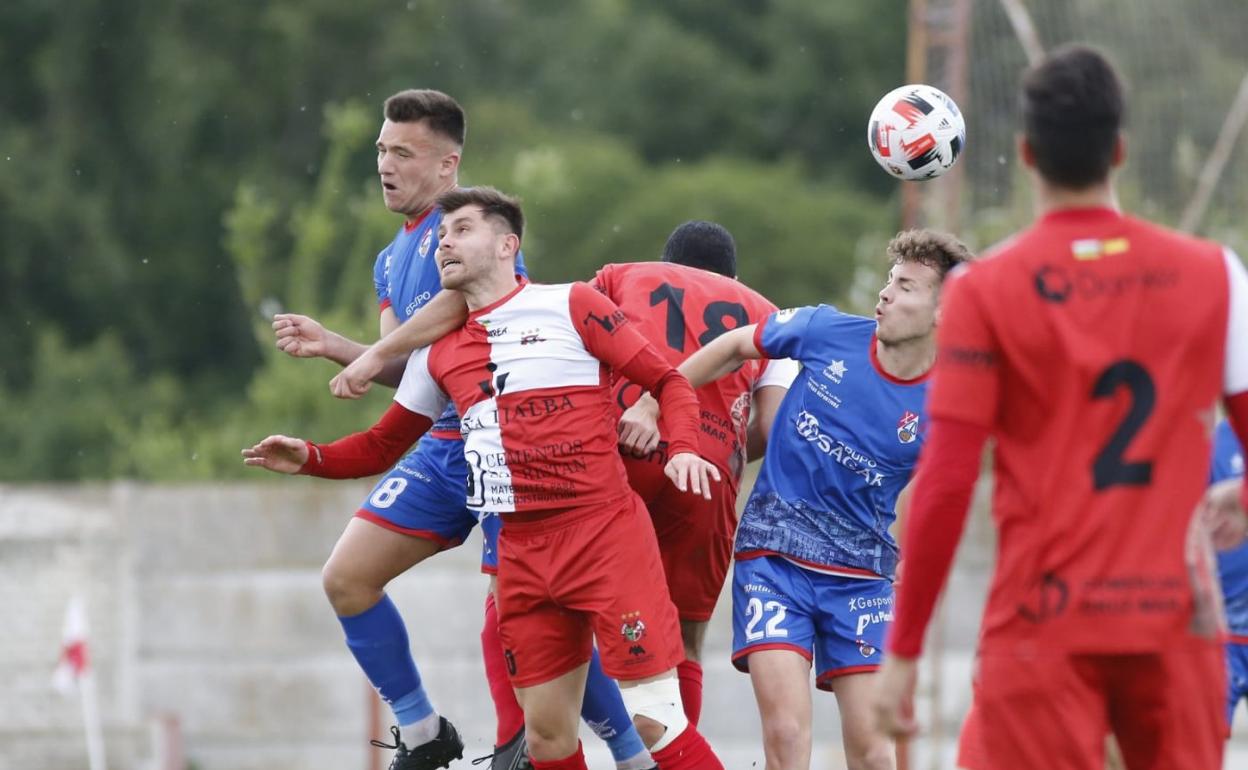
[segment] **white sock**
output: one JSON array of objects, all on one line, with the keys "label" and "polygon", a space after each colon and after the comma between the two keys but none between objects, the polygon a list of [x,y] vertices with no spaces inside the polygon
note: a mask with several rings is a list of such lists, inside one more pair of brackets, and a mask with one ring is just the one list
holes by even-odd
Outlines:
[{"label": "white sock", "polygon": [[400,726],[400,737],[404,745],[410,750],[418,746],[431,741],[438,736],[440,725],[440,716],[435,712],[416,722]]},{"label": "white sock", "polygon": [[617,770],[649,770],[655,766],[655,763],[648,751],[643,749],[640,753],[624,761],[617,762]]}]

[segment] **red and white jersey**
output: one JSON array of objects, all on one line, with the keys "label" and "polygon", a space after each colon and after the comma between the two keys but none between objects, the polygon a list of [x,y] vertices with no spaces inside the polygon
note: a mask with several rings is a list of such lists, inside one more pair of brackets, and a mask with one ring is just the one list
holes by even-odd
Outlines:
[{"label": "red and white jersey", "polygon": [[[774,304],[739,281],[706,270],[665,262],[607,264],[597,274],[591,284],[615,303],[673,366],[677,366],[706,344],[728,330],[756,323],[777,309]],[[697,389],[701,421],[700,447],[702,456],[727,472],[735,487],[745,464],[745,435],[750,413],[750,395],[756,390],[770,384],[788,388],[797,374],[799,364],[789,359],[747,361],[739,370]],[[617,374],[612,379],[618,413],[635,403],[644,389]],[[667,438],[666,422],[660,426],[663,438]]]},{"label": "red and white jersey", "polygon": [[939,351],[928,402],[931,416],[987,428],[995,439],[993,514],[1000,533],[996,572],[985,613],[982,650],[999,643],[1032,645],[1045,650],[1116,651],[1155,650],[1187,631],[1192,611],[1192,592],[1183,547],[1193,512],[1207,485],[1214,406],[1220,395],[1248,391],[1248,274],[1236,256],[1219,245],[1191,238],[1106,208],[1056,211],[947,282],[938,333]]},{"label": "red and white jersey", "polygon": [[656,387],[660,401],[674,409],[673,452],[697,452],[697,409],[692,387],[641,336],[618,307],[584,283],[541,285],[524,283],[499,301],[470,314],[465,326],[412,355],[394,400],[410,411],[435,418],[451,399],[460,413],[469,473],[467,505],[477,511],[554,513],[564,509],[614,503],[630,493],[616,445],[616,415],[609,388],[609,366]]}]

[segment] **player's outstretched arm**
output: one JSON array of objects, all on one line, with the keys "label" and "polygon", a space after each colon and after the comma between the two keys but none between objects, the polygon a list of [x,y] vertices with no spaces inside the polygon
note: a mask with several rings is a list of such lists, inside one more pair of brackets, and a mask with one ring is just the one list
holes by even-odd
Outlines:
[{"label": "player's outstretched arm", "polygon": [[696,352],[680,365],[679,370],[690,382],[694,388],[698,388],[723,377],[739,368],[746,360],[759,359],[764,357],[755,344],[754,337],[757,325],[752,324],[726,332]]},{"label": "player's outstretched arm", "polygon": [[308,460],[309,453],[305,440],[281,435],[271,435],[251,447],[241,450],[245,465],[263,468],[277,473],[296,474]]},{"label": "player's outstretched arm", "polygon": [[290,356],[307,358],[318,357],[346,366],[365,350],[366,346],[326,329],[316,320],[308,316],[290,313],[282,313],[274,316],[272,324],[277,348]]},{"label": "player's outstretched arm", "polygon": [[463,325],[468,317],[467,305],[458,291],[443,290],[433,297],[423,308],[402,324],[385,330],[377,343],[364,350],[341,372],[330,381],[330,390],[339,398],[359,398],[367,392],[374,381],[397,387],[408,357],[413,351],[425,347]]}]

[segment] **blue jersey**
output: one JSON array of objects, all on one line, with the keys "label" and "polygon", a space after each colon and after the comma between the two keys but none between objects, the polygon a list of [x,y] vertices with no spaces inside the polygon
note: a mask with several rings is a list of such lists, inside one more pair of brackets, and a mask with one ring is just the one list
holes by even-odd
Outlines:
[{"label": "blue jersey", "polygon": [[739,525],[736,543],[737,559],[775,553],[802,565],[850,575],[893,577],[898,557],[897,545],[887,528],[894,522],[896,499],[914,471],[922,441],[926,376],[905,382],[884,373],[875,358],[875,321],[821,306],[778,311],[760,322],[754,341],[768,358],[793,358],[803,367],[781,404],[770,435],[763,464]]},{"label": "blue jersey", "polygon": [[[1237,636],[1248,636],[1248,543],[1229,551],[1218,553],[1219,573],[1226,605],[1228,623],[1231,633]],[[1244,460],[1242,448],[1229,423],[1223,419],[1216,429],[1214,440],[1214,451],[1210,482],[1214,483],[1230,478],[1242,477],[1244,473]]]},{"label": "blue jersey", "polygon": [[[401,227],[394,240],[377,255],[374,268],[374,282],[381,310],[392,307],[400,323],[407,321],[441,290],[440,276],[435,257],[438,244],[438,229],[442,220],[442,211],[436,207],[430,209],[414,223],[406,223]],[[459,418],[452,405],[431,428],[430,433],[457,437],[459,433]],[[516,270],[519,275],[526,275],[522,254],[517,254]]]}]

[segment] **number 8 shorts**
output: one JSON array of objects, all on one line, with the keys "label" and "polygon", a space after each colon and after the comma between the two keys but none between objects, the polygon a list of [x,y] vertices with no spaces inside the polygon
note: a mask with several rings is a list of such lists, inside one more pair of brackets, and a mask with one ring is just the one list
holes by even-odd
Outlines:
[{"label": "number 8 shorts", "polygon": [[411,453],[402,458],[377,484],[355,515],[373,523],[399,533],[433,541],[446,550],[463,542],[477,522],[476,514],[466,507],[467,466],[463,455],[463,441],[425,435]]},{"label": "number 8 shorts", "polygon": [[748,655],[765,650],[791,650],[814,662],[817,687],[830,691],[833,678],[876,670],[880,664],[887,630],[893,618],[894,595],[890,580],[849,578],[806,569],[778,556],[763,556],[735,562],[733,580],[733,663],[740,671],[748,671]]}]

